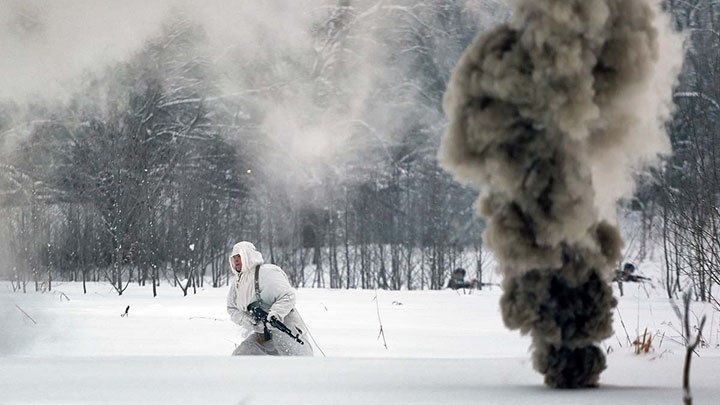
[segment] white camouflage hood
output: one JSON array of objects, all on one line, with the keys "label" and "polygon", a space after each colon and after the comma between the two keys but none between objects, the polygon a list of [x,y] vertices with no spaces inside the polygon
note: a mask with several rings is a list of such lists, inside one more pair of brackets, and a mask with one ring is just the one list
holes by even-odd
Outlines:
[{"label": "white camouflage hood", "polygon": [[[249,269],[253,269],[258,265],[262,265],[264,262],[262,255],[251,242],[243,241],[235,244],[229,257],[230,266],[234,273],[239,277],[241,273],[245,273]],[[240,254],[242,263],[242,271],[240,272],[235,271],[232,257]]]}]

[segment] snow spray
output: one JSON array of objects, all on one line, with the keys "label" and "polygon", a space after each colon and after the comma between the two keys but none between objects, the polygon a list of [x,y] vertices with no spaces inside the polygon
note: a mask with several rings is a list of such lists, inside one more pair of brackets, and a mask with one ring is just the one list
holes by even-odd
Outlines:
[{"label": "snow spray", "polygon": [[672,89],[682,64],[682,37],[669,28],[669,20],[654,0],[518,0],[512,20],[478,36],[463,54],[452,75],[443,103],[450,122],[440,148],[440,162],[460,181],[476,186],[480,191],[476,209],[488,222],[483,238],[496,257],[503,275],[502,316],[507,327],[532,335],[533,363],[550,387],[571,388],[598,386],[600,373],[606,368],[605,355],[596,343],[612,335],[612,312],[617,303],[608,281],[612,270],[621,258],[622,240],[613,219],[616,200],[632,191],[632,171],[657,161],[658,155],[671,151],[664,125],[672,111]]}]

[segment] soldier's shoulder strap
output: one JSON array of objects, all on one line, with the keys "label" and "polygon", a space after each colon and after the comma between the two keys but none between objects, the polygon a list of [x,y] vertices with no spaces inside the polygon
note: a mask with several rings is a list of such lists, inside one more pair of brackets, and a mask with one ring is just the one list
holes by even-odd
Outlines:
[{"label": "soldier's shoulder strap", "polygon": [[259,281],[259,275],[260,265],[255,266],[255,277],[254,279],[255,291],[256,301],[261,302],[260,294]]}]

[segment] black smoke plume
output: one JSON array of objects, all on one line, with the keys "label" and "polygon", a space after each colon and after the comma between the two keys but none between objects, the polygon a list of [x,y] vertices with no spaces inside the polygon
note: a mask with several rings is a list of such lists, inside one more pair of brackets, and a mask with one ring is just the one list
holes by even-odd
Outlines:
[{"label": "black smoke plume", "polygon": [[[664,28],[668,25],[653,0],[519,0],[512,21],[480,35],[463,55],[455,69],[443,102],[450,121],[439,154],[443,165],[460,180],[479,187],[478,212],[489,221],[483,238],[495,255],[504,276],[501,306],[505,325],[532,335],[534,368],[544,374],[546,384],[555,388],[595,387],[606,364],[605,355],[595,344],[612,334],[612,309],[617,305],[608,281],[613,267],[621,258],[622,241],[611,215],[617,198],[632,190],[631,171],[670,150],[663,126],[671,110],[671,90],[682,59],[681,42],[677,35]],[[634,154],[642,159],[636,162],[629,158]]]}]

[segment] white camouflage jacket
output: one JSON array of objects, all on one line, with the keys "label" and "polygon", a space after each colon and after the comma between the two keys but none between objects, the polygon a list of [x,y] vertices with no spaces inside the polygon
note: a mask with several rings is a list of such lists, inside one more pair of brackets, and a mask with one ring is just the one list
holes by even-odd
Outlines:
[{"label": "white camouflage jacket", "polygon": [[[263,327],[254,325],[251,315],[246,311],[248,305],[256,300],[255,283],[255,268],[259,265],[259,285],[260,297],[264,308],[269,308],[268,312],[269,316],[275,315],[278,319],[284,322],[286,317],[294,309],[296,296],[295,292],[283,270],[278,266],[271,264],[265,264],[261,254],[251,242],[241,242],[234,245],[230,258],[230,264],[236,277],[235,282],[231,286],[227,298],[227,310],[233,322],[243,327],[247,335],[252,329],[259,333]],[[242,264],[242,272],[235,271],[232,261],[232,257],[239,254],[241,256]]]}]

